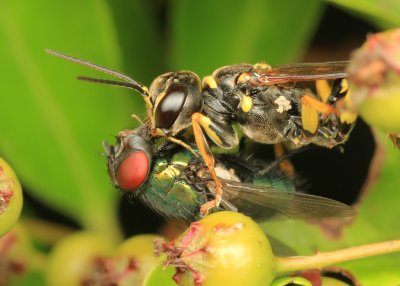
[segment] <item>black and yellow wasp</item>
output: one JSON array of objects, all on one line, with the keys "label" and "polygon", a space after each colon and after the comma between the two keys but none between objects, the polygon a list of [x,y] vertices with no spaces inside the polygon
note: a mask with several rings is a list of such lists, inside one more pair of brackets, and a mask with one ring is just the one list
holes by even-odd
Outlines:
[{"label": "black and yellow wasp", "polygon": [[[148,88],[122,73],[79,59],[56,52],[47,50],[48,53],[103,72],[120,79],[121,81],[80,77],[80,79],[98,83],[117,85],[135,90],[142,94],[146,103],[151,137],[163,137],[190,150],[196,154],[200,154],[208,168],[215,184],[215,198],[203,204],[200,212],[206,215],[211,208],[219,206],[222,196],[222,185],[215,171],[215,160],[208,143],[207,137],[217,145],[224,148],[232,148],[240,142],[232,124],[237,124],[245,135],[256,142],[271,144],[288,142],[296,146],[303,146],[311,143],[321,146],[331,148],[346,141],[355,123],[356,115],[345,111],[341,108],[348,99],[348,88],[345,69],[347,62],[333,62],[310,64],[297,64],[272,67],[266,64],[243,64],[221,67],[202,80],[195,73],[188,71],[170,72],[158,76]],[[195,139],[196,151],[183,141],[182,132],[192,131]],[[315,87],[309,87],[315,83]]]}]

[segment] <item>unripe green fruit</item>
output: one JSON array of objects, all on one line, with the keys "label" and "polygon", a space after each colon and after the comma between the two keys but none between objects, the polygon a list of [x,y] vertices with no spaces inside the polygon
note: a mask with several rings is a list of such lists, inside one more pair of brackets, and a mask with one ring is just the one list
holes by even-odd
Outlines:
[{"label": "unripe green fruit", "polygon": [[365,120],[368,123],[372,126],[379,128],[386,131],[396,132],[400,132],[400,76],[396,85],[388,85],[384,87],[382,86],[379,90],[375,92],[373,96],[368,97],[360,106],[359,111],[360,114]]},{"label": "unripe green fruit", "polygon": [[10,286],[17,285],[21,285],[22,282],[30,272],[40,269],[42,260],[34,250],[30,238],[28,234],[21,224],[17,224],[6,234],[0,238],[0,285],[5,285]]},{"label": "unripe green fruit", "polygon": [[148,274],[156,265],[160,264],[162,257],[155,257],[153,249],[154,240],[160,237],[150,234],[144,234],[142,235],[137,235],[126,240],[119,246],[117,248],[114,254],[114,260],[126,265],[131,260],[134,264],[134,270],[129,273],[123,280],[119,285],[142,285],[143,281]]},{"label": "unripe green fruit", "polygon": [[23,199],[21,186],[14,172],[10,166],[0,157],[0,237],[4,234],[11,229],[18,219],[21,211]]},{"label": "unripe green fruit", "polygon": [[113,245],[107,240],[94,233],[86,232],[78,232],[67,237],[58,243],[53,250],[49,257],[47,267],[46,278],[48,285],[67,286],[80,286],[84,280],[92,275],[96,259],[101,259],[111,256],[113,249]]},{"label": "unripe green fruit", "polygon": [[269,241],[259,226],[253,220],[246,216],[235,212],[224,211],[212,214],[194,223],[173,243],[163,247],[168,256],[166,264],[177,266],[178,271],[174,278],[179,285],[186,286],[193,285],[200,286],[228,285],[233,286],[238,285],[254,286],[269,285],[274,277],[274,270],[273,255]]},{"label": "unripe green fruit", "polygon": [[350,109],[357,112],[371,125],[390,132],[400,132],[400,29],[395,29],[380,33],[369,35],[364,45],[353,53],[348,67],[349,79],[351,86],[351,91],[348,103]]}]

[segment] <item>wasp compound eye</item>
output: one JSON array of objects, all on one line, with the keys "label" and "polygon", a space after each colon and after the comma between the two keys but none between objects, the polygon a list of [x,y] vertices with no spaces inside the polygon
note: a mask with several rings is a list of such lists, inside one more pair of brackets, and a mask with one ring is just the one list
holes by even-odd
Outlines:
[{"label": "wasp compound eye", "polygon": [[124,160],[123,160],[118,169],[116,176],[116,180],[120,189],[124,191],[135,191],[145,182],[148,175],[149,167],[149,160],[145,152],[136,152],[131,154]]},{"label": "wasp compound eye", "polygon": [[155,113],[155,122],[157,127],[162,128],[170,128],[176,120],[181,112],[187,97],[188,91],[186,87],[182,85],[174,85],[167,89],[167,90],[163,97],[157,105]]}]

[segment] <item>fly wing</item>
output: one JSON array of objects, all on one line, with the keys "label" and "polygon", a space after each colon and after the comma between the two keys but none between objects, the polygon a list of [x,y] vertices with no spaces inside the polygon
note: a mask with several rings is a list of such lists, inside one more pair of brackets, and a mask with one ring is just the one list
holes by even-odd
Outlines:
[{"label": "fly wing", "polygon": [[246,184],[230,181],[223,181],[223,196],[224,200],[228,201],[238,209],[238,211],[257,219],[315,219],[339,217],[349,217],[355,215],[355,211],[352,207],[337,201],[331,199],[297,192],[288,192],[266,187],[255,186],[250,184]]},{"label": "fly wing", "polygon": [[347,65],[348,65],[348,61],[339,61],[335,62],[315,63],[305,63],[285,65],[277,66],[272,68],[264,73],[260,72],[257,76],[257,80],[259,84],[264,85],[268,85],[292,82],[307,81],[313,81],[323,79],[328,79],[346,78],[348,75],[345,70]]}]

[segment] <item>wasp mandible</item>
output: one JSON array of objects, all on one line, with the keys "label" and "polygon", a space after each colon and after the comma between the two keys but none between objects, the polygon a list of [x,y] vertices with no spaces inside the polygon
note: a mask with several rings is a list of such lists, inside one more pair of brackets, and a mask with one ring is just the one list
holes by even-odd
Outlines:
[{"label": "wasp mandible", "polygon": [[[200,153],[211,174],[216,186],[215,198],[202,206],[201,213],[206,215],[211,208],[219,206],[222,196],[222,185],[215,171],[215,159],[208,144],[207,137],[220,147],[230,148],[235,146],[240,142],[232,124],[237,124],[246,136],[257,142],[271,144],[289,142],[297,146],[303,146],[311,143],[330,148],[345,142],[355,123],[356,115],[341,111],[341,107],[348,98],[348,88],[345,69],[347,62],[334,62],[310,64],[297,64],[272,67],[266,64],[243,64],[227,66],[218,69],[202,80],[195,73],[188,71],[170,72],[158,76],[148,88],[122,73],[79,59],[56,52],[47,50],[51,54],[82,65],[104,72],[122,80],[124,82],[86,77],[77,77],[82,80],[125,87],[138,91],[143,96],[147,106],[147,116],[150,122],[150,133],[152,137],[163,137],[190,150],[195,154]],[[181,139],[180,134],[191,129],[195,137],[196,151]],[[316,92],[309,86],[316,82]],[[326,80],[332,80],[331,87]]]}]

